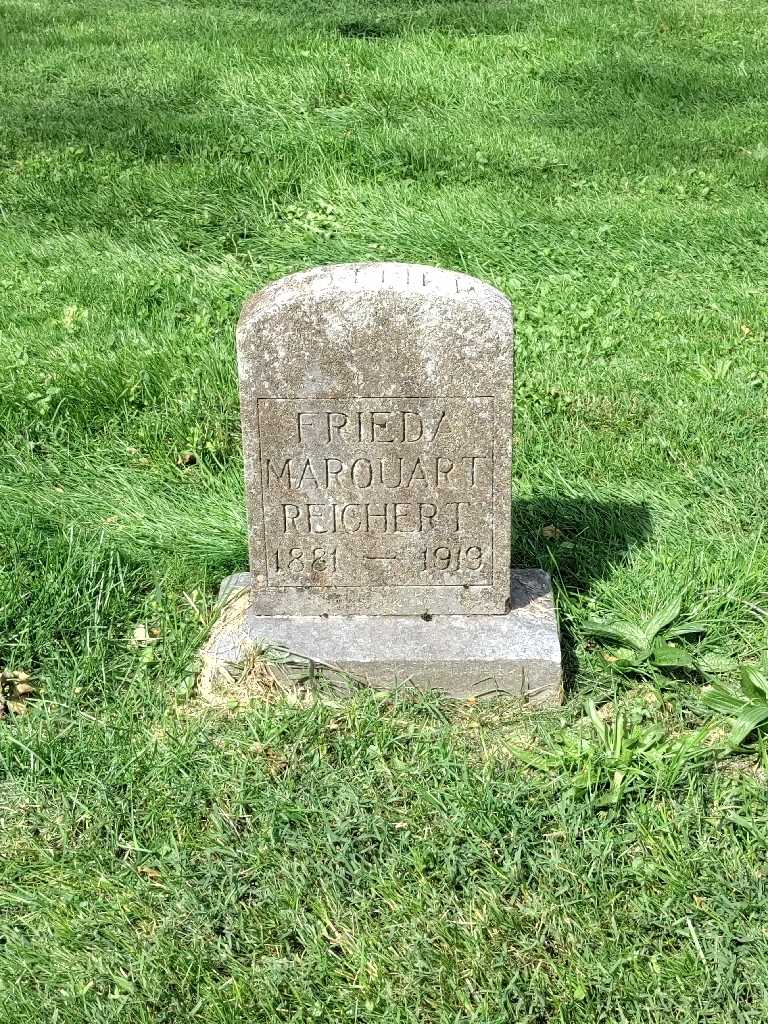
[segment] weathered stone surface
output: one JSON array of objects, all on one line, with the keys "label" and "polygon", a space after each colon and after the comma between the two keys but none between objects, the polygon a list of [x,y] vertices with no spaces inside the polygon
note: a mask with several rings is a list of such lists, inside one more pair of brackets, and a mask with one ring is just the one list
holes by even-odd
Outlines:
[{"label": "weathered stone surface", "polygon": [[[510,517],[513,357],[512,310],[507,298],[486,284],[466,275],[418,265],[386,263],[324,267],[286,277],[249,299],[237,329],[254,612],[263,615],[504,614],[510,595]],[[342,626],[360,634],[360,623]]]},{"label": "weathered stone surface", "polygon": [[[428,620],[414,615],[383,616],[367,615],[341,616],[266,616],[258,613],[252,590],[248,603],[231,602],[236,614],[222,615],[202,653],[207,680],[243,662],[254,647],[283,647],[315,664],[320,671],[340,670],[375,687],[386,688],[405,683],[424,689],[438,688],[457,698],[508,693],[538,704],[557,704],[562,700],[560,644],[549,576],[540,570],[512,572],[510,609],[503,615],[438,615]],[[251,585],[250,574],[243,573],[227,578],[221,586],[222,601],[233,598]]]}]

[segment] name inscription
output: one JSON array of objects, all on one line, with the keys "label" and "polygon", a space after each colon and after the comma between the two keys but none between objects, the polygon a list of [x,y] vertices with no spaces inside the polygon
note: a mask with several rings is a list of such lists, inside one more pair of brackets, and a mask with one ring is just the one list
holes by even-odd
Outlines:
[{"label": "name inscription", "polygon": [[493,579],[493,398],[418,398],[314,399],[258,399],[261,487],[264,512],[264,555],[267,583],[272,586],[459,586],[488,585]]}]

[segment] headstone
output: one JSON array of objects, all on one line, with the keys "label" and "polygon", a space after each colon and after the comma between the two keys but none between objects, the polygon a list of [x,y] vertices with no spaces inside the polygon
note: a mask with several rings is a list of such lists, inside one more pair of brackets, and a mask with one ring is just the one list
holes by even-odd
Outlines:
[{"label": "headstone", "polygon": [[512,310],[507,299],[495,289],[463,274],[410,265],[378,264],[321,268],[283,279],[253,297],[244,309],[237,331],[254,605],[265,612],[294,614],[503,613],[509,602],[513,344]]},{"label": "headstone", "polygon": [[323,267],[286,277],[253,296],[244,306],[237,337],[249,531],[250,575],[224,582],[227,589],[244,583],[252,593],[243,623],[216,638],[215,656],[237,658],[248,639],[265,638],[383,685],[406,676],[418,684],[440,686],[459,695],[485,690],[532,691],[532,679],[547,698],[560,693],[560,652],[548,578],[540,572],[510,573],[513,403],[513,321],[510,303],[498,290],[468,275],[412,264],[382,263]]}]

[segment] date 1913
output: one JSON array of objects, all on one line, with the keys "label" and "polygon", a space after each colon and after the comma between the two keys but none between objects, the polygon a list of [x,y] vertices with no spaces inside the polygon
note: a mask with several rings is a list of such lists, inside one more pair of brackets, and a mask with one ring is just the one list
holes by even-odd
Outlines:
[{"label": "date 1913", "polygon": [[483,550],[479,545],[455,547],[441,546],[423,549],[419,552],[420,562],[420,570],[424,572],[435,570],[450,572],[458,572],[463,570],[474,571],[481,569],[483,564]]}]

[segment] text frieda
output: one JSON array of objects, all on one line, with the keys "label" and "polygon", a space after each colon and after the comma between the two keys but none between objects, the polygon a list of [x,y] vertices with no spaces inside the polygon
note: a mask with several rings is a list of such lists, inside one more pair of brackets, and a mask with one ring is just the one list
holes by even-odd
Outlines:
[{"label": "text frieda", "polygon": [[309,440],[322,443],[344,442],[349,443],[406,443],[433,442],[438,436],[446,415],[444,409],[430,424],[423,414],[414,410],[380,410],[351,411],[305,410],[298,412],[296,422],[299,442]]}]

